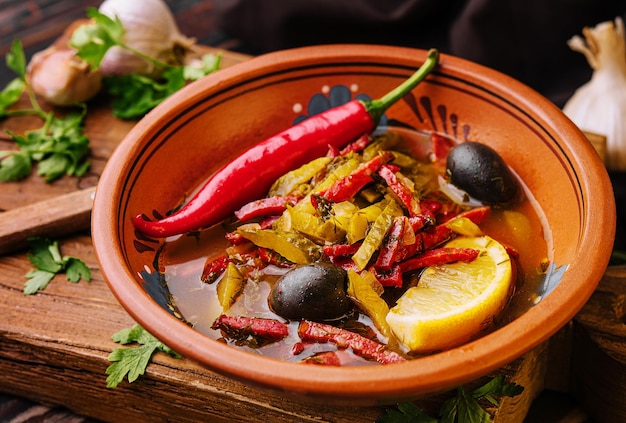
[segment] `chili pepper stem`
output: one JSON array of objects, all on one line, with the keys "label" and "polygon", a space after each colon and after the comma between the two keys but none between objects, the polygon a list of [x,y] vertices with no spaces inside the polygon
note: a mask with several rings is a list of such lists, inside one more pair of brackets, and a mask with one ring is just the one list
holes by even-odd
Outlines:
[{"label": "chili pepper stem", "polygon": [[427,58],[420,68],[410,77],[401,84],[380,98],[372,101],[364,102],[367,111],[375,122],[379,122],[381,117],[389,107],[400,99],[421,82],[432,70],[437,65],[439,58],[439,51],[436,49],[430,49],[427,54]]}]

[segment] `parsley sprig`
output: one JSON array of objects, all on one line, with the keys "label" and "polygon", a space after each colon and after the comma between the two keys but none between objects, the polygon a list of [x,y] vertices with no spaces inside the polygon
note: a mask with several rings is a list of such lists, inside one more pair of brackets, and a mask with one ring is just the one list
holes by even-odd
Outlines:
[{"label": "parsley sprig", "polygon": [[[30,115],[40,118],[43,122],[42,128],[26,131],[22,136],[7,132],[20,150],[0,150],[0,181],[14,181],[23,179],[30,175],[33,167],[37,163],[37,172],[49,183],[64,175],[81,176],[86,172],[89,166],[89,140],[83,132],[83,127],[86,110],[84,106],[79,107],[79,112],[70,112],[63,116],[56,116],[53,111],[45,111],[38,102],[35,95],[26,78],[26,62],[22,44],[16,39],[6,57],[7,66],[18,75],[0,93],[0,119],[9,117]],[[25,91],[30,99],[30,107],[21,109],[10,108],[20,99]]]},{"label": "parsley sprig", "polygon": [[439,419],[434,418],[424,413],[418,406],[411,402],[399,404],[396,409],[388,409],[385,414],[378,419],[376,423],[488,423],[492,421],[491,416],[480,404],[479,400],[485,400],[496,407],[500,404],[495,397],[514,397],[522,393],[524,388],[516,383],[505,383],[505,377],[501,375],[494,378],[474,391],[469,392],[462,387],[458,388],[455,396],[445,401],[441,407]]},{"label": "parsley sprig", "polygon": [[67,280],[77,284],[81,278],[87,281],[91,280],[91,271],[87,265],[81,260],[75,257],[67,256],[62,256],[60,250],[58,242],[43,238],[37,237],[33,237],[28,240],[30,248],[28,259],[35,268],[26,274],[27,281],[24,286],[23,291],[25,295],[31,295],[45,289],[54,277],[56,275],[65,272]]},{"label": "parsley sprig", "polygon": [[70,45],[77,50],[77,55],[93,67],[99,67],[107,51],[112,47],[118,47],[128,51],[151,63],[158,70],[158,77],[136,74],[113,76],[104,79],[104,86],[107,92],[113,99],[113,114],[117,117],[123,119],[133,119],[141,117],[172,94],[180,89],[189,81],[196,80],[219,69],[221,64],[221,55],[205,54],[199,62],[199,66],[178,66],[169,64],[144,54],[128,45],[124,41],[124,29],[122,23],[117,17],[113,19],[101,13],[96,8],[87,8],[87,14],[92,20],[90,24],[83,25],[74,32],[70,41]]},{"label": "parsley sprig", "polygon": [[130,348],[117,348],[110,353],[108,360],[113,363],[106,369],[107,379],[107,388],[116,388],[123,380],[127,376],[128,382],[131,383],[138,379],[144,373],[154,353],[160,351],[165,353],[175,358],[181,358],[181,356],[173,350],[162,343],[141,326],[136,324],[131,328],[123,329],[112,336],[112,340],[123,345],[134,343],[140,344],[138,347]]}]

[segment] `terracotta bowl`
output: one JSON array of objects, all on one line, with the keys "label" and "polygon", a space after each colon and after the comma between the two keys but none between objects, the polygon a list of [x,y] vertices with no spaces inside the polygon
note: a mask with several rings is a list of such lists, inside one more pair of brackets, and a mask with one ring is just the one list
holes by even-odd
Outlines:
[{"label": "terracotta bowl", "polygon": [[342,399],[359,403],[395,401],[400,398],[415,398],[472,381],[507,364],[542,343],[572,319],[594,291],[607,266],[615,231],[615,207],[612,189],[605,168],[587,139],[553,104],[528,87],[500,73],[458,58],[442,55],[437,69],[406,98],[387,111],[386,119],[399,121],[416,128],[444,132],[461,139],[479,141],[493,146],[527,185],[543,213],[549,229],[550,272],[534,307],[496,331],[460,347],[403,363],[382,366],[326,367],[284,362],[238,350],[203,334],[178,319],[161,300],[168,294],[149,280],[161,241],[137,234],[130,219],[139,213],[163,213],[172,209],[212,173],[243,150],[292,125],[298,116],[307,114],[307,105],[316,93],[328,97],[334,87],[343,87],[345,92],[377,98],[401,82],[423,63],[427,52],[420,50],[378,46],[336,45],[304,48],[267,54],[220,71],[182,89],[139,122],[119,146],[108,163],[97,188],[93,214],[93,240],[102,271],[114,295],[136,321],[170,347],[210,369],[246,382],[321,399]]}]

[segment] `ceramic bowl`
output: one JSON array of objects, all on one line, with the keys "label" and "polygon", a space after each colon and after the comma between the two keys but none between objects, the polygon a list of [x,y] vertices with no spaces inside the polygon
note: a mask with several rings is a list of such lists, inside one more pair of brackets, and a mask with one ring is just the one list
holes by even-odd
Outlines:
[{"label": "ceramic bowl", "polygon": [[606,268],[613,243],[615,223],[614,196],[605,168],[587,139],[552,103],[526,86],[498,72],[458,58],[442,55],[437,69],[408,96],[387,111],[385,119],[402,122],[416,128],[443,132],[458,138],[483,142],[494,147],[526,184],[541,209],[549,231],[550,268],[536,305],[505,326],[477,340],[449,350],[402,363],[383,366],[332,367],[308,366],[276,360],[245,352],[214,340],[179,320],[162,301],[168,294],[149,280],[154,273],[154,261],[162,240],[145,237],[135,231],[131,219],[139,213],[162,214],[176,206],[209,175],[245,149],[292,125],[299,116],[306,115],[312,97],[331,104],[359,94],[377,98],[409,76],[425,60],[426,51],[395,47],[359,45],[338,45],[300,48],[263,55],[219,71],[182,89],[141,120],[121,143],[109,161],[99,183],[93,211],[93,241],[102,272],[116,298],[136,321],[177,352],[227,376],[268,387],[324,399],[344,399],[361,403],[393,401],[402,398],[415,398],[472,381],[509,363],[548,339],[571,319],[590,297]]}]

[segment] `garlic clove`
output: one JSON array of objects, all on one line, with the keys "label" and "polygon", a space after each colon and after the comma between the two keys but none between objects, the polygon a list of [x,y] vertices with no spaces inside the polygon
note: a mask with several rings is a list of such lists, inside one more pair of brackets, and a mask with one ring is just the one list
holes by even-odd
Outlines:
[{"label": "garlic clove", "polygon": [[76,56],[74,50],[52,46],[34,54],[27,67],[27,78],[34,92],[48,102],[54,105],[67,106],[88,101],[98,93],[102,85],[102,75],[100,71],[91,69],[89,65]]},{"label": "garlic clove", "polygon": [[[146,55],[168,64],[181,65],[183,53],[195,44],[195,40],[182,35],[168,6],[163,0],[144,0],[140,1],[118,0],[105,0],[99,8],[100,12],[112,18],[119,17],[125,30],[123,38],[125,44]],[[104,76],[134,74],[153,75],[159,71],[154,65],[134,54],[119,47],[113,47],[107,52],[100,65]]]}]

